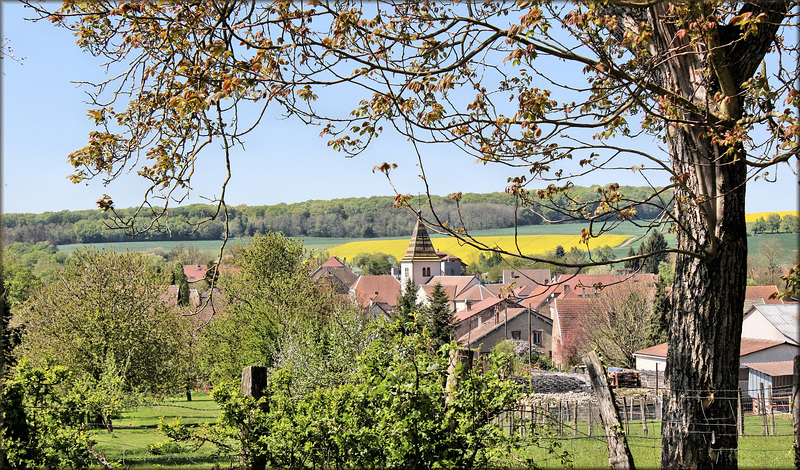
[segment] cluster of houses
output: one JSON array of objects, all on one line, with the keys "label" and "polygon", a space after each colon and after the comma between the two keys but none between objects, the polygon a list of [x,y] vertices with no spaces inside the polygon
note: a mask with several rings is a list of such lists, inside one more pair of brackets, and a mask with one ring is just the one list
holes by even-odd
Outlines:
[{"label": "cluster of houses", "polygon": [[[311,274],[312,278],[343,295],[348,295],[374,318],[392,318],[404,285],[410,281],[417,292],[418,302],[427,304],[434,288],[438,283],[447,295],[455,321],[455,337],[459,344],[487,355],[495,345],[504,340],[511,340],[526,345],[537,354],[549,358],[555,366],[563,370],[571,367],[575,349],[581,343],[587,319],[592,313],[603,286],[626,284],[642,286],[653,292],[657,276],[650,274],[584,274],[562,275],[552,279],[549,269],[504,270],[502,284],[484,284],[477,276],[462,274],[466,266],[459,258],[436,251],[424,225],[418,222],[399,268],[388,275],[357,275],[336,257],[330,258]],[[776,286],[748,286],[741,346],[741,368],[739,378],[742,390],[757,390],[760,383],[776,387],[791,382],[793,356],[800,354],[798,304],[771,298],[777,291]],[[664,370],[666,364],[667,342],[634,353],[637,370]],[[184,270],[190,283],[205,273],[205,266],[187,266]]]}]

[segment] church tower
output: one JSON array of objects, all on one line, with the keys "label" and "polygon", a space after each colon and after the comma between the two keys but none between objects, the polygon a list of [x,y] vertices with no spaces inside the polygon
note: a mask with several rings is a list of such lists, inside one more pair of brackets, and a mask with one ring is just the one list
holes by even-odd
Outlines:
[{"label": "church tower", "polygon": [[400,261],[401,271],[401,285],[404,289],[408,278],[410,278],[416,286],[426,284],[432,277],[441,275],[441,262],[435,251],[425,225],[418,220],[410,241],[408,248],[404,256]]}]

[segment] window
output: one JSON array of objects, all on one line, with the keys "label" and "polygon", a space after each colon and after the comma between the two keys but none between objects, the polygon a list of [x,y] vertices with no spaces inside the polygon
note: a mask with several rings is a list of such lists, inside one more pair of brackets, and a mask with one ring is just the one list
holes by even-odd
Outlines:
[{"label": "window", "polygon": [[542,343],[542,331],[533,331],[533,344],[537,345],[541,345]]},{"label": "window", "polygon": [[409,277],[409,269],[407,266],[404,271],[405,275],[405,277]]},{"label": "window", "polygon": [[450,270],[450,274],[451,276],[455,275],[454,272],[454,268],[451,268]]},{"label": "window", "polygon": [[426,277],[430,276],[430,267],[423,267],[422,270],[422,274],[425,278]]},{"label": "window", "polygon": [[521,336],[521,331],[512,331],[511,334],[513,340],[520,340]]}]

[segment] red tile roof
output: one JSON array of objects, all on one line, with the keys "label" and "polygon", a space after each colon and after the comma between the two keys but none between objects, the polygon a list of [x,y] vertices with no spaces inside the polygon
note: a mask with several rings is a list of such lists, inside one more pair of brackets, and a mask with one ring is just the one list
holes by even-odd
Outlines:
[{"label": "red tile roof", "polygon": [[436,250],[435,252],[441,261],[450,262],[462,261],[461,260],[461,259],[453,255],[452,255]]},{"label": "red tile roof", "polygon": [[778,287],[774,286],[746,286],[745,299],[753,301],[763,299],[765,304],[783,304],[782,299],[770,299],[770,295],[778,293]]},{"label": "red tile roof", "polygon": [[[441,285],[441,288],[446,295],[451,302],[456,296],[456,291],[457,287],[453,285]],[[435,289],[435,284],[426,284],[421,286],[420,286],[424,293],[430,298],[434,289]]]},{"label": "red tile roof", "polygon": [[333,256],[320,266],[323,267],[345,267],[345,265],[335,256]]},{"label": "red tile roof", "polygon": [[560,290],[564,297],[578,297],[584,295],[594,295],[597,289],[621,283],[636,282],[642,282],[650,284],[655,284],[658,275],[650,274],[622,275],[616,274],[579,274],[571,275],[565,274],[560,276],[557,282],[562,286]]},{"label": "red tile roof", "polygon": [[496,296],[502,296],[506,297],[513,296],[514,293],[511,284],[484,284],[484,287],[492,292]]},{"label": "red tile roof", "polygon": [[463,310],[454,314],[455,321],[458,322],[465,320],[488,309],[492,308],[496,305],[500,304],[504,300],[496,297],[491,297],[477,303],[471,306],[470,310]]},{"label": "red tile roof", "polygon": [[489,289],[485,286],[480,284],[468,288],[463,292],[457,295],[455,300],[462,301],[483,301],[483,300],[497,297],[496,293]]},{"label": "red tile roof", "polygon": [[207,265],[184,265],[183,267],[184,273],[187,278],[187,282],[196,282],[201,280],[205,278],[206,273],[207,269]]},{"label": "red tile roof", "polygon": [[423,287],[428,286],[432,287],[439,283],[444,287],[451,286],[455,288],[455,291],[452,297],[449,296],[450,300],[455,300],[457,296],[462,295],[471,284],[477,285],[480,284],[476,277],[472,275],[468,275],[466,276],[433,276]]},{"label": "red tile roof", "polygon": [[397,299],[401,293],[401,284],[393,275],[361,275],[351,289],[354,293],[356,298],[362,307],[367,307],[372,303],[384,303],[394,308],[397,304]]},{"label": "red tile roof", "polygon": [[539,306],[539,304],[547,299],[549,295],[560,292],[560,286],[556,284],[539,286],[526,298],[519,303],[525,307],[529,307],[535,309]]}]

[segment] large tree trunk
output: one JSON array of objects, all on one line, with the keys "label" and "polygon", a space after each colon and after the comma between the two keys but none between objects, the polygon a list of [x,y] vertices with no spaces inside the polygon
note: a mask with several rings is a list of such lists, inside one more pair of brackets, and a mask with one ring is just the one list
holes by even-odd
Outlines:
[{"label": "large tree trunk", "polygon": [[[786,6],[769,2],[759,5],[754,2],[743,4],[741,12],[765,13],[770,20],[760,25],[758,33],[744,37],[736,26],[717,24],[710,4],[689,5],[686,10],[659,3],[648,11],[647,20],[655,32],[651,55],[658,60],[657,79],[663,86],[693,105],[686,106],[665,129],[676,184],[677,240],[677,248],[683,252],[676,259],[667,369],[668,396],[662,431],[661,468],[737,468],[736,402],[741,331],[746,280],[747,249],[745,217],[746,153],[741,143],[732,142],[728,148],[711,140],[710,133],[722,136],[743,116],[742,83],[752,76],[768,49],[786,12]],[[678,33],[682,25],[680,14],[688,15],[683,21],[695,19],[700,9],[709,21],[700,41],[696,42]]]},{"label": "large tree trunk", "polygon": [[[727,163],[709,165],[704,171],[716,170],[716,199],[699,204],[685,193],[680,195],[689,199],[678,203],[679,219],[687,232],[678,231],[677,244],[679,249],[704,256],[679,255],[676,261],[675,283],[673,287],[673,308],[667,365],[668,396],[662,432],[661,468],[737,468],[737,441],[735,404],[738,376],[740,340],[746,280],[747,249],[745,220],[745,165],[740,161],[734,162],[729,158]],[[671,142],[674,164],[679,167],[698,158],[698,149],[692,144],[703,143],[700,139],[687,140],[689,131],[679,131]],[[720,216],[714,225],[702,210],[712,210]],[[697,188],[695,175],[687,177],[690,186]],[[708,144],[704,151],[714,150]]]}]

